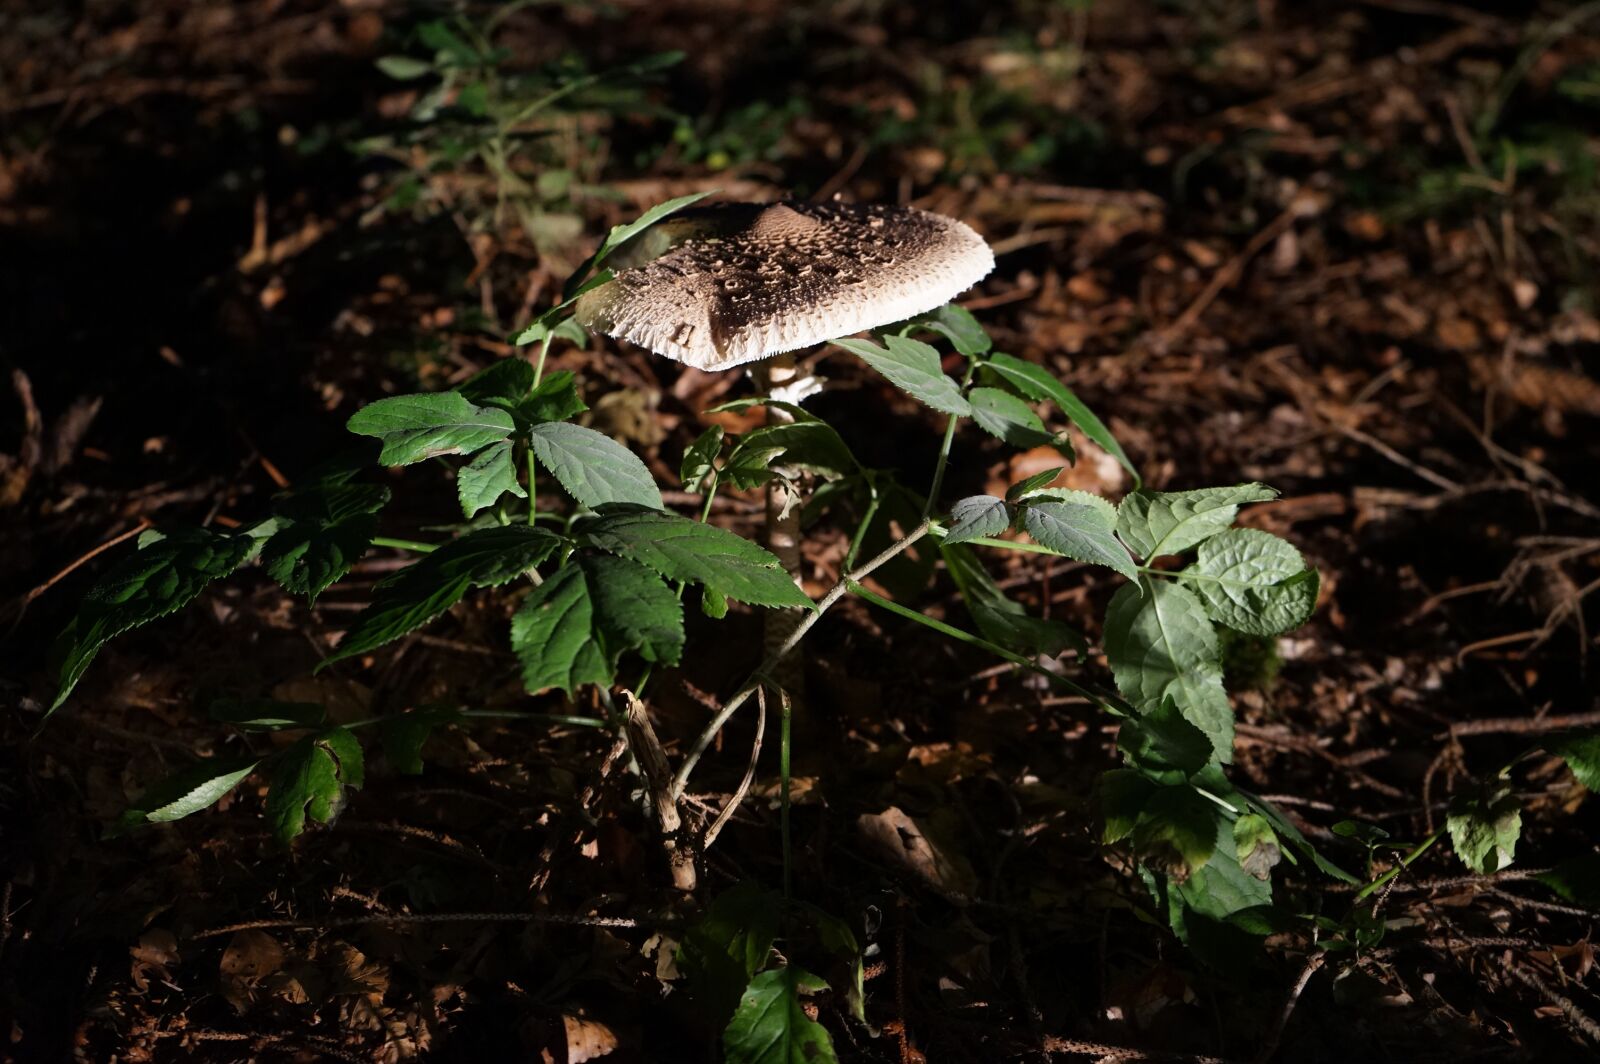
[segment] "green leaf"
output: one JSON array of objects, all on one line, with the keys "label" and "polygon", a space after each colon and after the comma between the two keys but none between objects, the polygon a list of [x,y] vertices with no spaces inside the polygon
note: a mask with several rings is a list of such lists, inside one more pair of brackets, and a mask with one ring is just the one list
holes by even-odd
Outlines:
[{"label": "green leaf", "polygon": [[1274,805],[1246,792],[1235,790],[1234,794],[1256,813],[1264,817],[1273,828],[1279,839],[1289,844],[1291,850],[1310,860],[1323,873],[1341,882],[1352,885],[1359,885],[1360,881],[1354,876],[1326,859],[1284,815]]},{"label": "green leaf", "polygon": [[1182,883],[1210,861],[1218,845],[1217,823],[1220,818],[1220,809],[1191,786],[1159,787],[1147,801],[1133,832],[1133,842],[1140,861]]},{"label": "green leaf", "polygon": [[204,759],[145,790],[138,799],[108,830],[107,837],[114,837],[142,824],[174,821],[211,806],[232,790],[257,767],[260,759],[251,756]]},{"label": "green leaf", "polygon": [[673,580],[702,584],[736,600],[760,605],[809,607],[813,605],[770,552],[723,529],[662,511],[615,506],[581,522],[576,530],[580,538],[599,549],[637,561]]},{"label": "green leaf", "polygon": [[954,303],[947,303],[937,309],[880,331],[897,333],[903,337],[918,329],[936,332],[946,337],[958,353],[970,357],[982,355],[992,349],[992,341],[982,326],[970,312]]},{"label": "green leaf", "polygon": [[1080,632],[1058,621],[1029,616],[1022,605],[1007,597],[984,569],[970,547],[960,544],[949,544],[948,539],[939,545],[947,568],[961,595],[968,612],[984,638],[1019,653],[1054,657],[1068,649],[1084,652],[1086,644]]},{"label": "green leaf", "polygon": [[386,758],[396,771],[406,775],[420,775],[423,770],[421,751],[427,740],[437,728],[451,724],[463,719],[460,713],[452,709],[434,707],[386,716],[379,720],[379,740]]},{"label": "green leaf", "polygon": [[713,588],[707,587],[702,587],[701,600],[701,607],[704,615],[715,620],[720,620],[728,614],[728,599]]},{"label": "green leaf", "polygon": [[346,423],[352,433],[378,438],[383,445],[379,461],[387,466],[408,465],[437,455],[455,453],[469,454],[507,437],[515,427],[509,412],[496,408],[476,406],[456,391],[398,396],[377,401],[359,410]]},{"label": "green leaf", "polygon": [[1547,750],[1565,760],[1577,780],[1591,791],[1600,792],[1600,732],[1591,731],[1555,736],[1546,743]]},{"label": "green leaf", "polygon": [[[535,343],[542,343],[548,339],[569,334],[570,307],[582,295],[611,281],[614,275],[608,270],[602,270],[564,294],[562,301],[543,312],[514,338],[514,343],[520,346]],[[575,273],[568,281],[569,288],[579,275]],[[574,321],[570,326],[578,329],[581,337],[583,330]]]},{"label": "green leaf", "polygon": [[996,536],[1006,531],[1011,525],[1012,517],[1006,501],[993,496],[981,495],[961,499],[953,505],[951,512],[951,524],[942,542],[953,545],[979,538]]},{"label": "green leaf", "polygon": [[[1234,827],[1213,805],[1212,823],[1215,835],[1210,859],[1190,877],[1176,882],[1176,892],[1189,910],[1209,919],[1234,923],[1235,917],[1271,904],[1272,898],[1270,881],[1251,875],[1242,865],[1236,846]],[[1200,801],[1212,804],[1202,797]]]},{"label": "green leaf", "polygon": [[276,529],[261,547],[261,559],[269,575],[292,594],[305,594],[311,603],[331,584],[346,574],[369,547],[377,529],[377,512],[391,499],[387,487],[326,480],[288,495],[276,505]]},{"label": "green leaf", "polygon": [[1308,568],[1300,552],[1282,538],[1256,529],[1227,529],[1200,543],[1196,562],[1179,575],[1202,600],[1211,619],[1237,631],[1266,637],[1280,634],[1304,624],[1315,607],[1319,583],[1317,571]]},{"label": "green leaf", "polygon": [[1072,496],[1081,496],[1090,502],[1035,495],[1024,498],[1020,505],[1024,527],[1032,538],[1041,545],[1079,561],[1106,566],[1131,579],[1137,579],[1138,571],[1133,560],[1114,534],[1114,516],[1109,506],[1095,496],[1074,492]]},{"label": "green leaf", "polygon": [[1055,404],[1082,433],[1113,456],[1133,478],[1136,486],[1141,483],[1139,475],[1119,443],[1100,419],[1069,389],[1043,368],[1005,353],[995,353],[983,364],[1031,400],[1039,401],[1048,400]]},{"label": "green leaf", "polygon": [[563,298],[570,300],[578,294],[578,285],[591,270],[599,267],[616,248],[672,214],[713,194],[717,189],[678,197],[653,206],[631,222],[614,226],[596,250],[568,279],[563,288]]},{"label": "green leaf", "polygon": [[357,617],[336,650],[316,668],[321,669],[333,663],[368,652],[426,624],[460,600],[470,586],[496,586],[527,572],[553,553],[562,541],[550,532],[521,524],[477,530],[446,544],[377,584],[371,604]]},{"label": "green leaf", "polygon": [[1233,837],[1240,866],[1246,874],[1263,881],[1270,879],[1271,870],[1281,859],[1282,852],[1275,834],[1266,818],[1258,814],[1244,814],[1235,820],[1233,826]]},{"label": "green leaf", "polygon": [[464,516],[470,518],[482,509],[494,505],[502,495],[509,493],[519,498],[527,498],[527,493],[518,480],[514,460],[514,446],[508,439],[484,449],[473,460],[457,472],[457,492]]},{"label": "green leaf", "polygon": [[700,435],[686,451],[680,466],[680,480],[685,491],[702,492],[708,489],[707,478],[715,473],[715,460],[720,453],[725,431],[721,425],[713,424]]},{"label": "green leaf", "polygon": [[509,410],[522,403],[533,390],[535,383],[535,368],[520,355],[501,359],[477,373],[455,389],[463,397],[475,404],[500,406]]},{"label": "green leaf", "polygon": [[650,569],[624,558],[590,554],[557,570],[529,595],[512,620],[512,647],[522,662],[525,687],[532,693],[555,686],[571,694],[584,683],[612,684],[622,652],[635,649],[646,661],[676,665],[684,643],[682,608],[676,595]]},{"label": "green leaf", "polygon": [[1600,853],[1589,853],[1564,861],[1549,871],[1538,874],[1534,878],[1567,901],[1593,909],[1600,909]]},{"label": "green leaf", "polygon": [[[1007,491],[1005,496],[1008,501],[1015,501],[1035,490],[1042,488],[1056,478],[1066,467],[1062,466],[1046,470],[1028,477],[1012,485]],[[1091,498],[1098,498],[1095,496],[1087,496]]]},{"label": "green leaf", "polygon": [[275,835],[286,845],[302,832],[308,815],[318,823],[328,824],[343,804],[345,787],[359,789],[363,784],[364,764],[360,745],[351,733],[342,727],[333,727],[319,734],[304,737],[281,753],[272,773],[266,805],[266,813]]},{"label": "green leaf", "polygon": [[82,606],[58,638],[51,654],[57,663],[57,690],[48,712],[60,708],[103,645],[116,636],[178,610],[193,600],[212,581],[232,573],[248,558],[258,544],[248,536],[226,537],[205,529],[181,529],[164,535],[145,533],[136,552],[110,569],[89,591]]},{"label": "green leaf", "polygon": [[570,371],[563,370],[549,373],[518,407],[515,412],[531,423],[564,421],[589,409],[579,394],[575,374]]},{"label": "green leaf", "polygon": [[707,1003],[711,1020],[721,1023],[731,1016],[751,978],[765,967],[778,933],[782,902],[781,898],[749,881],[733,886],[713,899],[701,919],[687,929],[677,960],[698,996]]},{"label": "green leaf", "polygon": [[1121,587],[1107,608],[1103,643],[1118,689],[1144,714],[1156,710],[1170,696],[1184,716],[1210,737],[1217,756],[1223,764],[1232,761],[1233,712],[1224,689],[1217,637],[1197,597],[1174,582],[1144,580]]},{"label": "green leaf", "polygon": [[736,446],[724,464],[720,475],[740,490],[748,490],[776,479],[778,475],[772,468],[773,461],[783,454],[783,448],[779,446],[761,448]]},{"label": "green leaf", "polygon": [[382,73],[395,80],[410,81],[432,73],[434,69],[432,63],[409,56],[395,54],[381,57],[374,63]]},{"label": "green leaf", "polygon": [[1037,414],[1023,401],[1010,393],[995,388],[975,387],[968,394],[972,419],[985,431],[1016,448],[1027,449],[1042,445],[1065,446],[1070,450],[1070,444],[1049,432]]},{"label": "green leaf", "polygon": [[1474,787],[1453,797],[1447,812],[1447,827],[1456,852],[1466,866],[1478,874],[1485,875],[1507,868],[1512,864],[1521,829],[1520,804],[1507,786],[1499,785],[1492,787]]},{"label": "green leaf", "polygon": [[1101,774],[1098,784],[1104,822],[1102,840],[1105,845],[1113,844],[1131,836],[1146,803],[1157,789],[1157,785],[1142,772],[1132,769],[1112,769]]},{"label": "green leaf", "polygon": [[1128,764],[1160,783],[1173,785],[1185,783],[1211,760],[1213,749],[1209,736],[1182,716],[1174,701],[1168,698],[1159,707],[1140,717],[1121,721],[1117,743]]},{"label": "green leaf", "polygon": [[791,964],[756,975],[745,991],[723,1037],[726,1064],[836,1064],[837,1058],[827,1030],[807,1016],[801,1000],[801,993],[814,993],[827,989],[827,984],[820,978]]},{"label": "green leaf", "polygon": [[1213,488],[1171,493],[1140,491],[1126,496],[1118,508],[1117,533],[1125,544],[1146,561],[1161,556],[1181,553],[1231,526],[1241,504],[1273,499],[1277,493],[1264,485],[1252,483],[1222,488]]},{"label": "green leaf", "polygon": [[963,397],[958,384],[943,372],[937,351],[926,343],[892,335],[885,338],[887,350],[867,340],[855,339],[834,340],[834,344],[856,355],[902,390],[934,409],[957,416],[966,416],[972,414],[972,405]]},{"label": "green leaf", "polygon": [[[814,474],[825,479],[838,479],[858,471],[859,466],[845,443],[832,426],[813,418],[800,421],[768,425],[744,434],[730,454],[728,461],[729,470],[765,469],[778,457],[782,457],[781,465]],[[751,451],[766,456],[764,461],[754,461],[746,456]]]},{"label": "green leaf", "polygon": [[281,701],[268,698],[224,698],[213,702],[209,710],[211,719],[247,731],[273,731],[316,728],[324,724],[326,713],[324,706],[314,703]]},{"label": "green leaf", "polygon": [[549,422],[533,426],[529,431],[530,444],[540,463],[550,470],[566,490],[585,508],[594,509],[609,503],[632,503],[657,509],[664,505],[652,475],[641,459],[610,437],[587,427],[561,422]]}]

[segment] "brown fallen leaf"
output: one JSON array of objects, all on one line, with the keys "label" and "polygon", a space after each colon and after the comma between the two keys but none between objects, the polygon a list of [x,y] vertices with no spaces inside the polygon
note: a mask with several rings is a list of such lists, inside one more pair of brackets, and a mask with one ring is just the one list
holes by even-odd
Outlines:
[{"label": "brown fallen leaf", "polygon": [[618,1048],[619,1041],[616,1035],[609,1027],[596,1021],[571,1015],[563,1015],[568,1064],[581,1064],[610,1054]]},{"label": "brown fallen leaf", "polygon": [[283,946],[273,937],[258,929],[247,929],[235,933],[223,954],[220,963],[222,994],[241,1014],[248,1009],[255,989],[263,979],[279,970],[283,964],[286,956]]},{"label": "brown fallen leaf", "polygon": [[914,819],[897,807],[891,806],[880,814],[862,814],[856,822],[866,844],[884,860],[911,872],[953,900],[964,901],[974,896],[978,888],[978,879],[970,863],[941,840],[937,841]]}]

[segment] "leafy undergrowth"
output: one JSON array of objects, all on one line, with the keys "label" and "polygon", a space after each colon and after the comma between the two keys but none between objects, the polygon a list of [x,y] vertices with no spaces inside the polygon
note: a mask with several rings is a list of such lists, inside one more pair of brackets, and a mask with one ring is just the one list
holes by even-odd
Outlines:
[{"label": "leafy undergrowth", "polygon": [[[1,565],[17,622],[6,648],[0,954],[15,1059],[746,1059],[978,1060],[1164,1052],[1221,1058],[1567,1059],[1595,1047],[1593,754],[1562,735],[1596,724],[1584,601],[1600,551],[1587,476],[1596,458],[1592,28],[1557,5],[1528,23],[1446,5],[1368,4],[1325,17],[1222,3],[924,14],[910,5],[544,6],[457,22],[387,4],[282,9],[153,4],[122,14],[3,16],[0,220],[19,234],[0,271],[21,427],[0,441]],[[374,533],[432,541],[518,501],[513,432],[575,499],[700,511],[693,441],[760,432],[748,383],[558,331],[540,385],[483,376],[607,230],[653,203],[717,188],[741,198],[840,191],[861,202],[903,197],[974,223],[1000,254],[998,272],[965,300],[997,345],[979,388],[1038,401],[1024,417],[1000,397],[934,396],[978,423],[960,431],[943,495],[961,500],[940,550],[909,551],[867,594],[998,641],[1017,603],[1038,629],[1091,637],[1066,676],[1135,697],[1147,680],[1104,659],[1142,623],[1131,587],[1199,618],[1238,718],[1232,742],[1170,715],[1157,693],[1134,730],[1053,679],[850,594],[807,637],[787,789],[780,781],[777,704],[748,796],[702,856],[695,899],[676,892],[643,781],[593,684],[620,674],[606,641],[529,664],[531,602],[649,599],[647,716],[674,761],[763,657],[760,560],[744,586],[668,604],[653,533],[623,510],[561,533],[585,557],[533,592],[462,548],[435,561],[426,593],[407,598],[404,544],[359,551]],[[829,390],[811,402],[860,464],[920,489],[932,477],[945,417],[897,391],[902,336],[823,355]],[[1104,444],[1115,437],[1152,488],[1272,484],[1229,500],[1246,526],[1200,542],[1188,583],[1113,552],[1079,492],[1123,498],[1136,484]],[[1289,818],[1244,815],[1200,847],[1188,805],[1141,825],[1104,801],[1127,757],[1199,780],[1216,743],[1233,786]],[[1231,550],[1290,580],[1302,555],[1323,577],[1310,624],[1284,636],[1203,589]],[[813,598],[918,522],[921,501],[886,490],[881,533],[823,514],[806,529],[803,581]],[[159,597],[145,616],[104,598],[76,623],[75,698],[40,728],[60,673],[44,654],[86,593],[133,556]],[[1277,915],[1243,929],[1190,920],[1216,847],[1232,847],[1244,895],[1271,874]],[[746,712],[706,752],[682,811],[703,828],[740,784],[757,732]],[[431,453],[409,430],[448,424],[473,471],[430,460],[345,485],[350,417],[399,466]],[[760,478],[726,456],[709,523],[747,539],[760,536]],[[965,552],[949,540],[964,520],[984,540],[1015,524],[1073,556]],[[1044,367],[1105,419],[1100,434],[1019,367]],[[509,527],[500,534],[532,565],[554,550],[555,533]],[[1156,524],[1137,494],[1116,515],[1130,548]],[[216,759],[186,787],[151,789],[197,756]],[[1029,495],[1066,449],[1079,457],[1048,495]],[[642,460],[568,460],[617,439]],[[1319,873],[1296,834],[1357,883]],[[387,603],[407,618],[363,643]]]}]

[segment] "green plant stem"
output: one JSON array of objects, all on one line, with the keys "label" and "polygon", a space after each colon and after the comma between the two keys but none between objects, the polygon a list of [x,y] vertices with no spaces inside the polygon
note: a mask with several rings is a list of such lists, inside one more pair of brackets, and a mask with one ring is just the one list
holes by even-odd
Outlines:
[{"label": "green plant stem", "polygon": [[786,902],[791,898],[791,830],[790,821],[791,799],[791,734],[792,702],[787,692],[780,691],[780,799],[780,826],[783,864],[783,891]]},{"label": "green plant stem", "polygon": [[880,498],[876,486],[868,479],[870,495],[869,502],[862,519],[852,539],[841,568],[847,571],[853,566],[880,505]]},{"label": "green plant stem", "polygon": [[979,636],[930,617],[879,595],[851,580],[849,590],[858,596],[891,612],[928,627],[949,637],[983,649],[1011,663],[1042,676],[1062,689],[1096,703],[1121,716],[1136,716],[1137,712],[1133,706],[1116,696],[1085,686],[1051,671],[1039,664]]},{"label": "green plant stem", "polygon": [[1445,834],[1446,828],[1442,826],[1420,842],[1401,858],[1399,863],[1381,876],[1361,889],[1355,896],[1354,902],[1359,903],[1372,895],[1390,882],[1435,844]]},{"label": "green plant stem", "polygon": [[537,503],[537,476],[535,455],[530,444],[526,454],[527,486],[529,512],[527,521],[530,526],[534,526],[538,520]]},{"label": "green plant stem", "polygon": [[550,344],[551,332],[547,331],[540,343],[539,355],[535,364],[535,371],[534,388],[537,388],[541,381]]},{"label": "green plant stem", "polygon": [[405,539],[386,537],[374,537],[371,541],[371,546],[413,551],[423,553],[429,553],[437,549],[439,545]]},{"label": "green plant stem", "polygon": [[706,750],[729,719],[754,693],[772,667],[796,647],[826,611],[846,595],[852,583],[865,577],[924,537],[930,528],[929,521],[923,521],[917,528],[842,579],[815,605],[812,610],[778,647],[773,650],[706,726],[694,742],[675,775],[671,791],[674,800],[681,798],[691,774]]},{"label": "green plant stem", "polygon": [[964,542],[972,544],[1022,552],[1045,554],[1060,557],[1068,557],[1058,552],[1039,544],[986,537],[978,537]]},{"label": "green plant stem", "polygon": [[[506,710],[462,710],[457,713],[458,717],[470,719],[500,719],[568,726],[600,728],[606,728],[611,725],[605,719],[585,716],[537,713]],[[395,717],[372,717],[342,725],[348,731],[380,724]]]},{"label": "green plant stem", "polygon": [[[924,517],[930,515],[937,504],[950,454],[952,448],[954,435],[960,419],[959,415],[950,414],[940,448],[933,478],[924,507]],[[976,362],[970,362],[960,385],[961,394],[965,395],[975,372]]]}]

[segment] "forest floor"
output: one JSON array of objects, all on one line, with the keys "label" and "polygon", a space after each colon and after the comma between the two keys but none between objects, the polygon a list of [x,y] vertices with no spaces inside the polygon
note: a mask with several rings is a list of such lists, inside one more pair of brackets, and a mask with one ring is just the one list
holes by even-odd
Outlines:
[{"label": "forest floor", "polygon": [[[180,823],[108,839],[104,829],[150,780],[227,740],[195,704],[222,688],[325,703],[339,720],[437,702],[570,714],[561,694],[525,695],[504,638],[504,597],[475,598],[392,653],[311,676],[311,667],[402,552],[378,548],[312,609],[251,569],[182,613],[111,644],[50,723],[47,651],[95,573],[135,531],[170,520],[235,526],[347,439],[342,423],[363,401],[460,380],[493,360],[608,226],[691,190],[911,202],[970,222],[996,249],[998,270],[964,299],[1005,350],[1052,367],[1104,418],[1155,488],[1265,481],[1283,493],[1245,518],[1293,541],[1323,573],[1323,597],[1309,626],[1231,663],[1239,722],[1234,779],[1277,803],[1335,860],[1359,871],[1364,851],[1330,827],[1351,818],[1421,839],[1462,780],[1491,773],[1542,731],[1597,719],[1588,594],[1600,586],[1600,357],[1595,11],[1540,3],[1536,20],[1435,0],[1302,4],[1096,0],[1093,5],[653,0],[528,5],[503,20],[509,68],[579,57],[593,71],[676,48],[687,56],[634,99],[553,118],[543,181],[500,218],[481,173],[364,140],[392,130],[415,96],[375,68],[427,13],[383,0],[146,3],[34,5],[0,15],[0,435],[0,598],[7,601],[0,704],[0,1060],[691,1060],[712,1058],[717,1036],[673,988],[670,891],[629,776],[603,730],[511,721],[454,728],[435,737],[422,778],[376,768],[337,821],[281,848],[249,790]],[[1592,910],[1562,902],[1528,875],[1595,847],[1595,803],[1556,760],[1537,759],[1516,776],[1526,812],[1512,870],[1473,877],[1441,846],[1394,880],[1382,941],[1356,954],[1317,955],[1304,933],[1279,934],[1228,974],[1199,963],[1172,939],[1124,857],[1099,845],[1094,780],[1118,761],[1112,721],[971,649],[847,600],[807,640],[808,717],[798,735],[793,845],[799,890],[869,943],[865,1025],[823,1007],[842,1059],[935,1062],[1057,1059],[1566,1060],[1600,1048]],[[750,389],[740,373],[704,374],[612,342],[552,355],[579,375],[596,425],[627,441],[669,483],[707,408]],[[925,484],[943,423],[834,351],[820,409],[865,461]],[[669,750],[684,744],[762,653],[756,625],[699,622],[704,652],[653,680],[652,711]],[[1091,632],[1113,583],[1080,564],[1007,554],[995,575],[1033,610]],[[754,794],[705,860],[709,888],[782,876],[773,763],[762,762]],[[1054,463],[962,433],[949,491],[994,490]],[[696,782],[712,809],[745,771],[751,725],[735,721]],[[451,520],[451,492],[401,491],[383,530],[402,537]],[[851,530],[822,522],[806,532],[807,589],[832,586]],[[1304,912],[1344,915],[1350,891],[1298,869],[1280,887]],[[873,843],[898,816],[925,826],[936,861],[893,860]],[[1087,444],[1072,483],[1114,496],[1131,485]],[[712,520],[755,535],[760,497],[733,492]],[[396,157],[423,169],[432,212],[411,201]],[[942,574],[919,607],[960,610]],[[425,465],[394,482],[446,481]]]}]

